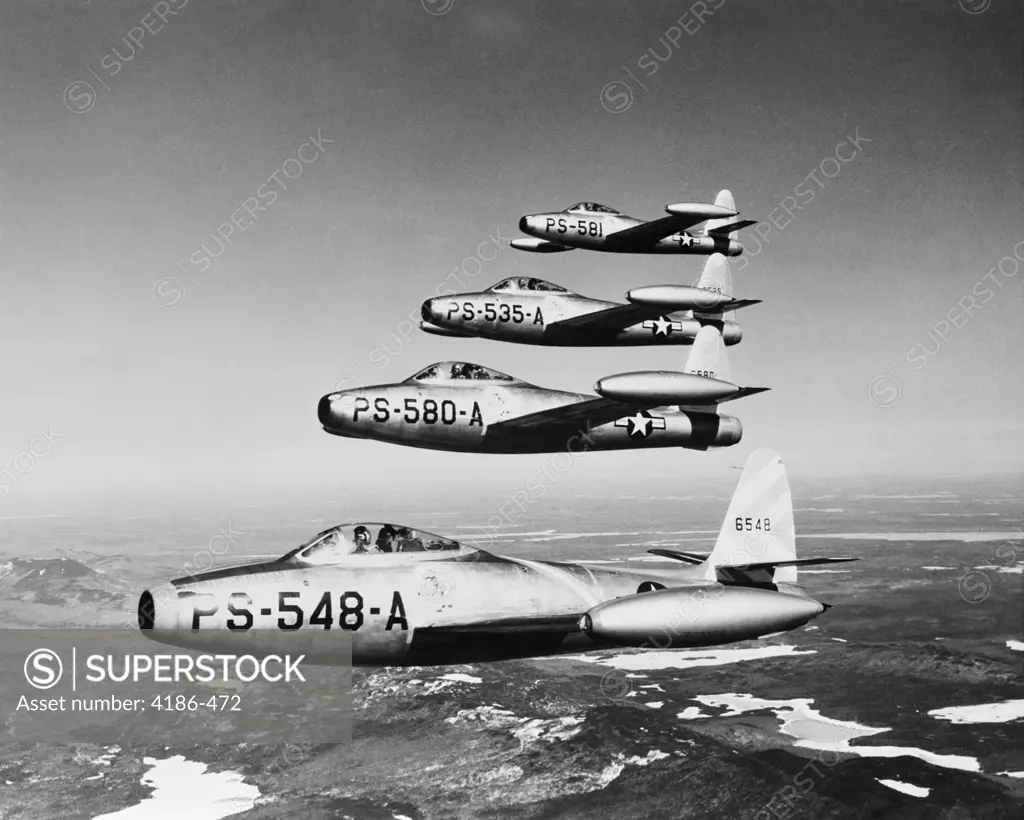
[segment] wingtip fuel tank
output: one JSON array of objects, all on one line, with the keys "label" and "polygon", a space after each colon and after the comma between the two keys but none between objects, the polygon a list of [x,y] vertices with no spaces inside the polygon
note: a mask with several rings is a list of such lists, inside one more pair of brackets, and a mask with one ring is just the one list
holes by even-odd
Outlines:
[{"label": "wingtip fuel tank", "polygon": [[694,374],[669,371],[640,371],[613,375],[602,378],[595,384],[594,389],[598,394],[608,399],[631,402],[648,402],[664,405],[682,404],[687,405],[712,404],[729,399],[741,391],[740,387],[729,382]]},{"label": "wingtip fuel tank", "polygon": [[761,588],[732,586],[711,586],[704,588],[667,589],[614,599],[593,607],[580,620],[580,629],[595,640],[626,646],[650,645],[659,648],[709,646],[756,638],[769,634],[793,629],[806,623],[825,610],[824,604],[810,598]]},{"label": "wingtip fuel tank", "polygon": [[510,241],[510,246],[515,249],[523,251],[538,253],[557,253],[572,250],[573,248],[565,246],[546,240],[535,238],[518,238]]},{"label": "wingtip fuel tank", "polygon": [[627,301],[640,306],[658,308],[668,311],[690,310],[700,312],[712,312],[729,307],[735,300],[731,295],[696,287],[669,285],[635,287],[624,295]]},{"label": "wingtip fuel tank", "polygon": [[699,218],[706,220],[728,218],[737,215],[737,211],[717,205],[705,203],[684,202],[666,205],[665,209],[667,213],[676,216]]}]

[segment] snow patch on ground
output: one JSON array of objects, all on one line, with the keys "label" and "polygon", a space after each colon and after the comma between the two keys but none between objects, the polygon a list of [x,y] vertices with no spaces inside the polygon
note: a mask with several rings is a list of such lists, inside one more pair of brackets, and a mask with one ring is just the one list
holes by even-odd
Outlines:
[{"label": "snow patch on ground", "polygon": [[[767,709],[773,711],[782,723],[779,731],[797,738],[796,747],[851,754],[863,757],[891,758],[907,755],[940,767],[977,772],[982,769],[976,757],[937,754],[913,747],[899,746],[868,746],[850,745],[855,739],[891,731],[886,727],[870,727],[851,721],[844,721],[826,717],[809,705],[814,701],[810,698],[797,698],[785,700],[773,700],[758,698],[748,694],[729,693],[720,695],[701,695],[693,698],[707,706],[728,708],[719,717],[737,716],[745,712]],[[692,719],[700,715],[686,716],[685,712],[678,716]]]},{"label": "snow patch on ground", "polygon": [[234,772],[207,772],[207,764],[188,760],[180,754],[163,760],[145,756],[143,763],[150,768],[141,781],[143,786],[153,789],[152,794],[140,803],[116,812],[98,816],[93,820],[152,820],[156,818],[186,817],[190,820],[216,820],[251,809],[260,793],[256,786],[244,783],[242,775]]},{"label": "snow patch on ground", "polygon": [[922,787],[896,780],[875,778],[878,782],[890,788],[902,793],[917,797],[927,797],[930,792],[930,788]]},{"label": "snow patch on ground", "polygon": [[992,565],[983,565],[975,567],[974,569],[992,571],[1002,574],[1024,574],[1024,562],[1018,562],[1015,566]]},{"label": "snow patch on ground", "polygon": [[440,677],[441,680],[477,684],[482,682],[482,678],[477,677],[461,673],[448,673]]},{"label": "snow patch on ground", "polygon": [[614,655],[602,658],[593,658],[582,656],[578,659],[620,669],[639,670],[674,669],[722,665],[765,658],[798,655],[815,654],[817,650],[800,650],[794,645],[770,645],[760,647],[737,649],[727,649],[647,651],[642,653]]},{"label": "snow patch on ground", "polygon": [[1000,702],[952,707],[930,710],[928,714],[938,719],[950,721],[957,724],[996,723],[1003,723],[1024,718],[1024,699]]}]

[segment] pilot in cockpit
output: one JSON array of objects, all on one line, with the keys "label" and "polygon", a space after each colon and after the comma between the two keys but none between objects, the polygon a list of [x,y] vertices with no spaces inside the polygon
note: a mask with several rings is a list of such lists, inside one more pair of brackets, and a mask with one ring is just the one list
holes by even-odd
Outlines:
[{"label": "pilot in cockpit", "polygon": [[377,552],[386,553],[390,553],[395,551],[396,530],[390,524],[384,524],[380,530],[375,544]]},{"label": "pilot in cockpit", "polygon": [[350,554],[360,554],[368,552],[371,540],[371,535],[369,529],[362,525],[358,525],[354,531],[354,546]]},{"label": "pilot in cockpit", "polygon": [[415,533],[410,528],[404,527],[399,527],[396,533],[396,539],[398,543],[396,551],[403,552],[424,551],[425,547],[421,538],[417,537]]}]

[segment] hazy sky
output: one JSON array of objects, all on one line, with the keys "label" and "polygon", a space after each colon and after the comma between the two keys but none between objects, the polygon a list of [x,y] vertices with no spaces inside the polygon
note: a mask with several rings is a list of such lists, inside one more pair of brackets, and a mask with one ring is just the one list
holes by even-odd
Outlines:
[{"label": "hazy sky", "polygon": [[[600,350],[547,349],[398,332],[429,296],[492,236],[503,246],[495,258],[459,274],[470,290],[519,274],[538,275],[590,296],[615,299],[635,285],[694,282],[703,259],[573,253],[542,257],[508,249],[519,215],[594,199],[639,217],[657,218],[668,201],[711,200],[722,186],[733,190],[744,217],[778,221],[764,243],[747,230],[748,259],[736,266],[737,293],[765,301],[740,313],[745,340],[730,350],[734,380],[773,389],[731,406],[746,428],[740,446],[711,453],[671,450],[589,454],[571,472],[580,481],[632,482],[662,476],[670,487],[722,475],[757,446],[773,446],[800,475],[971,474],[1018,471],[1022,456],[1022,275],[1013,275],[1024,256],[1020,6],[1008,0],[879,3],[707,1],[716,11],[701,22],[683,3],[303,2],[52,2],[13,0],[0,6],[3,292],[0,458],[17,480],[1,503],[57,492],[375,485],[397,489],[448,480],[518,486],[551,457],[444,454],[329,437],[316,422],[316,401],[346,375],[390,383],[442,358],[477,361],[543,386],[588,391],[600,376],[632,369],[681,369],[687,348]],[[237,212],[242,222],[219,258],[213,234]],[[789,220],[778,205],[798,189],[815,193]],[[250,220],[243,203],[263,204]]]}]

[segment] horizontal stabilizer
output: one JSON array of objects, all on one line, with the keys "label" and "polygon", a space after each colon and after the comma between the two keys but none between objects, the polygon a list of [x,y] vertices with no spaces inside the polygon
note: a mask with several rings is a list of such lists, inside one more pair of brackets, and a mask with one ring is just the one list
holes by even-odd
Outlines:
[{"label": "horizontal stabilizer", "polygon": [[781,567],[791,567],[821,565],[856,561],[861,559],[853,557],[840,557],[836,558],[822,557],[812,557],[810,558],[773,561],[745,564],[717,564],[715,569],[724,570],[731,570],[751,571]]},{"label": "horizontal stabilizer", "polygon": [[659,548],[646,550],[648,553],[695,565],[699,565],[706,559],[707,555],[700,555],[672,550]]},{"label": "horizontal stabilizer", "polygon": [[684,412],[706,412],[710,406],[718,406],[726,402],[769,391],[772,388],[762,387],[740,387],[735,393],[727,397],[707,402],[695,402],[691,401],[679,404],[679,409]]},{"label": "horizontal stabilizer", "polygon": [[716,403],[721,403],[725,401],[730,401],[749,396],[769,391],[772,388],[764,387],[741,387],[737,393],[724,399]]},{"label": "horizontal stabilizer", "polygon": [[757,220],[738,220],[723,225],[717,226],[708,230],[707,235],[712,236],[719,235],[726,235],[757,224]]},{"label": "horizontal stabilizer", "polygon": [[736,299],[727,305],[727,310],[737,310],[746,307],[762,303],[763,300],[757,299]]}]

